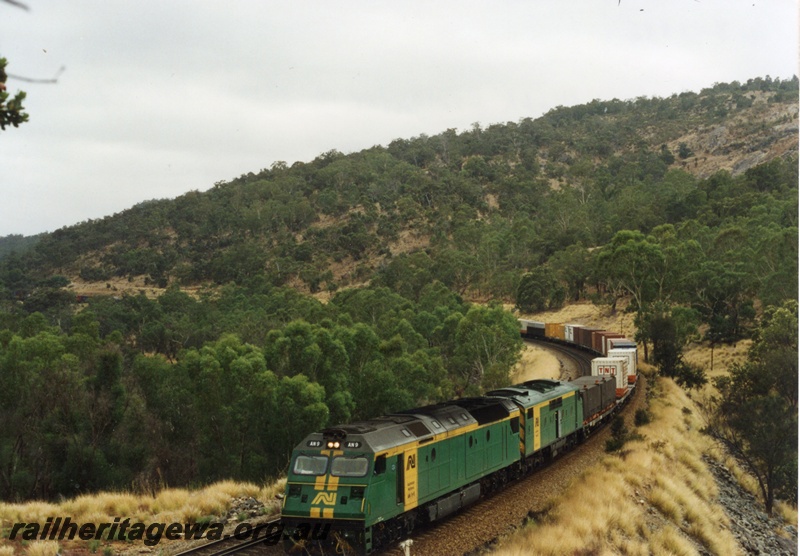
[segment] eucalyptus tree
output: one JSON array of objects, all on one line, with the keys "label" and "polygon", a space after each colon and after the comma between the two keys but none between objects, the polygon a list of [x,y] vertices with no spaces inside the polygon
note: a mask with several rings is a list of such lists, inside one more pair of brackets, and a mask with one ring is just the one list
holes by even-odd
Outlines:
[{"label": "eucalyptus tree", "polygon": [[772,515],[776,498],[783,498],[796,504],[797,498],[798,407],[798,310],[796,301],[790,301],[779,307],[771,307],[766,310],[745,363],[734,365],[729,375],[714,380],[721,394],[711,409],[711,420],[709,430],[714,436],[724,441],[745,463],[758,481],[766,511]]},{"label": "eucalyptus tree", "polygon": [[5,69],[8,63],[6,58],[0,57],[0,130],[4,130],[9,126],[17,127],[22,123],[28,121],[28,114],[24,112],[23,103],[27,94],[23,91],[18,91],[13,97],[7,92],[5,83],[7,79],[7,75]]}]

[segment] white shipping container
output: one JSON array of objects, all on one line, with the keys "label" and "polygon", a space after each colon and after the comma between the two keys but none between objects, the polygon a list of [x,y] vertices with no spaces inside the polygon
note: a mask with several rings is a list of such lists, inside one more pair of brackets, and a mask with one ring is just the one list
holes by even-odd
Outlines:
[{"label": "white shipping container", "polygon": [[620,357],[601,357],[592,360],[592,376],[611,376],[615,377],[616,387],[617,391],[626,390],[628,385],[627,372],[628,359]]},{"label": "white shipping container", "polygon": [[577,324],[565,324],[565,340],[571,343],[576,343],[575,333],[575,328],[583,328],[583,325]]},{"label": "white shipping container", "polygon": [[628,384],[631,385],[635,382],[638,372],[637,365],[637,350],[633,348],[616,348],[608,350],[608,357],[617,357],[626,358],[628,362],[627,366],[628,380]]}]

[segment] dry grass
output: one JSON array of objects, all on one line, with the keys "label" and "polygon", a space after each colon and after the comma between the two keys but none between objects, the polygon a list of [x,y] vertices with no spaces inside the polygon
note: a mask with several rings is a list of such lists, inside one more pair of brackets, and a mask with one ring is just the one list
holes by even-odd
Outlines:
[{"label": "dry grass", "polygon": [[777,501],[775,505],[775,510],[777,514],[783,519],[785,523],[794,525],[796,528],[798,523],[798,508],[791,505],[781,501]]},{"label": "dry grass", "polygon": [[713,385],[713,378],[727,375],[731,367],[735,364],[740,364],[745,362],[747,358],[747,352],[752,344],[752,340],[742,340],[733,345],[723,345],[715,347],[713,355],[713,368],[711,350],[708,346],[693,344],[684,349],[684,358],[688,363],[695,364],[704,369],[709,379],[709,383],[696,394],[694,398],[708,398],[719,394]]},{"label": "dry grass", "polygon": [[[73,523],[111,523],[118,517],[146,523],[163,522],[191,523],[210,516],[222,516],[227,512],[235,498],[252,497],[264,503],[269,514],[277,513],[281,507],[275,496],[285,490],[285,478],[276,482],[263,486],[232,481],[222,481],[197,490],[179,489],[166,489],[153,496],[122,492],[118,493],[104,492],[93,495],[84,495],[56,504],[41,502],[32,502],[21,504],[0,503],[0,529],[9,530],[14,523],[45,523],[48,517],[69,517]],[[57,543],[36,542],[27,547],[27,554],[45,555],[54,554],[58,551]],[[0,556],[9,556],[15,553],[15,545],[0,546]]]},{"label": "dry grass", "polygon": [[713,554],[736,554],[740,552],[723,509],[716,504],[717,487],[713,476],[705,466],[702,458],[714,445],[701,431],[702,422],[693,403],[680,388],[670,381],[659,379],[654,382],[658,391],[650,404],[651,422],[636,429],[643,438],[627,443],[621,456],[606,455],[572,485],[564,495],[553,501],[553,508],[541,523],[530,525],[505,541],[495,553],[505,555],[539,554],[546,555],[569,554],[698,554],[703,551]]},{"label": "dry grass", "polygon": [[650,537],[649,547],[651,554],[658,555],[694,556],[699,553],[692,543],[688,541],[681,531],[671,524],[669,524],[659,530]]},{"label": "dry grass", "polygon": [[512,384],[520,383],[528,380],[539,379],[558,379],[561,371],[561,367],[557,358],[549,351],[532,344],[526,343],[523,349],[520,360],[511,373],[511,380]]},{"label": "dry grass", "polygon": [[59,552],[59,543],[55,541],[38,541],[30,544],[27,548],[26,554],[29,556],[56,556]]},{"label": "dry grass", "polygon": [[240,483],[232,481],[223,481],[198,490],[176,489],[165,489],[154,496],[123,493],[102,492],[95,495],[85,495],[56,504],[41,502],[32,502],[21,504],[8,504],[0,503],[0,524],[5,527],[14,522],[35,522],[44,523],[48,517],[61,516],[70,516],[73,521],[92,522],[113,521],[113,518],[122,516],[143,521],[151,519],[169,517],[179,521],[192,521],[198,517],[224,514],[235,497],[253,497],[266,502],[273,499],[284,488],[285,480],[262,487],[251,483]]}]

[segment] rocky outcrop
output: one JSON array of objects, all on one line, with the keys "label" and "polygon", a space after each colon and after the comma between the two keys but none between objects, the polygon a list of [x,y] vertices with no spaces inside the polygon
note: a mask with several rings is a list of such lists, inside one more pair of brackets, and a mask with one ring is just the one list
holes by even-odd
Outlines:
[{"label": "rocky outcrop", "polygon": [[732,175],[736,176],[757,165],[764,161],[767,157],[767,153],[761,151],[757,151],[746,155],[735,163],[731,171]]},{"label": "rocky outcrop", "polygon": [[706,457],[706,463],[716,479],[719,491],[719,502],[724,508],[731,522],[731,530],[742,548],[743,554],[765,556],[789,556],[798,554],[797,528],[774,518],[769,518],[762,508],[760,501],[742,487],[725,467],[712,459]]}]

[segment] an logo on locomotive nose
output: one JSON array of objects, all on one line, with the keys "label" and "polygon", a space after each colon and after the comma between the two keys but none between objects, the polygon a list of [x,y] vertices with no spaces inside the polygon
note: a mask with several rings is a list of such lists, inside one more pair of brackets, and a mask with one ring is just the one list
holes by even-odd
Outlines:
[{"label": "an logo on locomotive nose", "polygon": [[319,492],[312,501],[312,505],[336,505],[337,492]]}]

